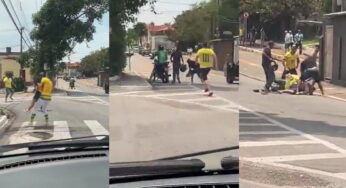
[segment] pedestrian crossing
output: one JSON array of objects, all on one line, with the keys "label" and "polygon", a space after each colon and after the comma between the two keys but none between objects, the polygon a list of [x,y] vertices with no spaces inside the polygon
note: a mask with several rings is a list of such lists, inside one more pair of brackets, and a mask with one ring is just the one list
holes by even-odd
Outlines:
[{"label": "pedestrian crossing", "polygon": [[302,132],[266,116],[241,107],[239,116],[240,128],[239,126],[240,134],[241,160],[264,164],[293,170],[297,170],[346,180],[346,176],[342,177],[340,174],[346,173],[346,167],[339,172],[335,172],[333,164],[324,163],[321,161],[330,159],[339,160],[341,165],[346,159],[346,150],[334,144],[309,134]]},{"label": "pedestrian crossing", "polygon": [[[101,98],[94,96],[90,95],[74,96],[68,96],[65,94],[54,94],[53,97],[52,101],[54,101],[54,99],[60,99],[69,100],[77,102],[81,102],[95,104],[105,105],[109,105],[109,102],[101,99]],[[25,96],[23,97],[14,97],[14,99],[13,101],[9,99],[8,98],[8,102],[5,102],[4,99],[1,101],[0,100],[0,105],[6,106],[9,105],[19,104],[25,102],[31,101],[34,98],[31,96]]]},{"label": "pedestrian crossing", "polygon": [[15,144],[33,142],[43,141],[56,140],[67,139],[77,137],[97,135],[109,135],[109,131],[97,120],[84,120],[78,124],[72,123],[67,122],[69,121],[65,121],[59,120],[61,121],[53,121],[48,123],[48,126],[43,122],[35,122],[31,123],[28,121],[20,123],[19,127],[13,126],[12,130],[10,130],[5,134],[8,134],[9,139],[8,140],[8,144]]},{"label": "pedestrian crossing", "polygon": [[208,97],[207,94],[202,91],[198,91],[195,87],[194,90],[180,90],[172,89],[168,91],[163,90],[155,91],[139,91],[133,92],[115,93],[110,96],[122,96],[137,97],[154,99],[163,101],[170,102],[182,103],[192,105],[197,105],[202,107],[214,109],[219,110],[231,111],[237,113],[238,113],[238,105],[230,101],[218,96]]}]

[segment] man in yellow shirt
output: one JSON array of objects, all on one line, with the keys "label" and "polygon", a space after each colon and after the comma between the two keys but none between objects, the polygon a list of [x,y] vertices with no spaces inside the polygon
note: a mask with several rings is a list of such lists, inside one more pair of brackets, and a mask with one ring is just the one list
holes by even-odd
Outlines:
[{"label": "man in yellow shirt", "polygon": [[33,123],[34,119],[35,119],[36,113],[41,112],[44,114],[46,122],[47,125],[48,123],[48,116],[47,107],[52,98],[53,84],[51,80],[47,77],[43,77],[38,85],[37,84],[40,94],[41,92],[40,97],[35,105],[35,112],[32,113],[31,119],[31,123]]},{"label": "man in yellow shirt", "polygon": [[6,94],[5,99],[5,101],[6,103],[9,96],[12,101],[13,99],[14,90],[12,88],[12,75],[10,74],[6,74],[6,75],[3,80],[5,87]]},{"label": "man in yellow shirt", "polygon": [[300,57],[296,54],[297,48],[295,45],[290,51],[285,54],[283,64],[284,70],[282,75],[282,79],[285,79],[287,74],[289,73],[292,74],[297,75],[297,71],[296,70],[298,67],[300,62],[299,58]]},{"label": "man in yellow shirt", "polygon": [[202,82],[204,86],[204,90],[205,92],[209,92],[208,95],[208,96],[212,96],[213,94],[213,93],[210,89],[208,82],[208,74],[213,66],[214,68],[217,63],[217,59],[214,51],[210,48],[209,48],[207,43],[204,43],[202,48],[197,52],[196,60],[195,60],[200,66],[200,75]]}]

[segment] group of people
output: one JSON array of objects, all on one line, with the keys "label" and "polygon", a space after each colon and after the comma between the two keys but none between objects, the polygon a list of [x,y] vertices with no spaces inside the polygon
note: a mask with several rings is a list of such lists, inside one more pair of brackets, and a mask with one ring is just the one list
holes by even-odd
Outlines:
[{"label": "group of people", "polygon": [[[204,88],[204,92],[208,93],[208,97],[214,95],[209,86],[208,81],[208,75],[212,67],[215,67],[217,61],[215,53],[208,45],[207,43],[203,43],[202,48],[198,49],[195,61],[199,66],[199,75],[203,84]],[[155,67],[157,71],[161,76],[165,84],[169,82],[167,74],[168,74],[168,54],[164,47],[160,45],[157,51],[154,53],[152,58],[157,58]],[[186,68],[182,52],[178,47],[173,52],[170,57],[170,61],[172,62],[173,68],[172,74],[173,76],[172,84],[175,84],[176,82],[181,83],[180,76],[180,71],[184,71]]]},{"label": "group of people", "polygon": [[267,37],[265,31],[263,27],[257,27],[257,30],[255,26],[252,26],[249,30],[246,37],[245,34],[244,29],[242,28],[239,29],[240,45],[245,45],[245,42],[248,41],[249,41],[249,45],[250,47],[254,47],[257,39],[259,38],[261,42],[261,46],[263,47],[264,45],[264,41],[265,41]]},{"label": "group of people", "polygon": [[298,30],[295,35],[291,30],[287,31],[286,29],[284,37],[285,36],[284,40],[285,42],[285,52],[289,51],[290,50],[295,46],[299,49],[299,53],[301,56],[303,48],[302,42],[304,38],[304,36],[300,29]]},{"label": "group of people", "polygon": [[[319,45],[316,45],[313,54],[309,56],[300,63],[299,55],[297,54],[297,50],[298,46],[294,45],[285,55],[283,60],[277,59],[272,57],[271,50],[274,44],[271,40],[263,51],[262,56],[262,66],[264,70],[266,79],[266,83],[263,91],[261,92],[266,95],[268,92],[273,91],[273,83],[275,82],[284,87],[279,89],[279,92],[285,92],[293,94],[308,94],[312,95],[315,90],[314,86],[317,82],[322,95],[324,95],[323,85],[322,87],[321,80],[319,70],[317,66],[317,56],[319,52]],[[281,81],[275,80],[275,71],[277,67],[276,61],[282,61],[284,69],[281,77]],[[300,65],[300,77],[297,70]]]}]

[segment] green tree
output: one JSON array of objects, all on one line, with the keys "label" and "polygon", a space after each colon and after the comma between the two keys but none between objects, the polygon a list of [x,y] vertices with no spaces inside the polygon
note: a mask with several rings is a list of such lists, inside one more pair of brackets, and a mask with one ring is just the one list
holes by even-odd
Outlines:
[{"label": "green tree", "polygon": [[127,46],[129,47],[134,45],[138,41],[139,37],[136,32],[135,29],[131,28],[127,30],[126,34],[126,38]]},{"label": "green tree", "polygon": [[100,50],[92,52],[92,53],[84,57],[81,61],[81,65],[79,69],[80,72],[84,75],[88,77],[91,77],[97,75],[98,72],[101,71],[104,67],[104,65],[108,64],[109,58],[109,54],[108,49],[105,48]]},{"label": "green tree", "polygon": [[126,65],[126,59],[125,55],[126,45],[126,33],[125,24],[129,22],[134,22],[135,20],[134,15],[139,12],[139,8],[147,4],[153,4],[156,0],[117,0],[115,1],[110,1],[110,42],[110,59],[109,66],[112,74],[119,74],[123,70]]},{"label": "green tree", "polygon": [[147,33],[147,26],[146,24],[142,22],[139,22],[134,25],[134,30],[138,38],[139,38],[140,44],[142,47],[142,37],[146,35]]},{"label": "green tree", "polygon": [[33,22],[35,27],[31,33],[31,38],[35,41],[37,41],[38,47],[37,61],[35,67],[39,70],[35,72],[41,72],[45,63],[46,63],[49,69],[54,72],[57,62],[61,61],[65,56],[72,52],[73,49],[77,43],[90,42],[93,38],[93,34],[95,31],[95,27],[93,24],[95,20],[101,20],[104,13],[108,11],[108,0],[47,0],[39,12],[33,15]]},{"label": "green tree", "polygon": [[173,26],[174,30],[170,37],[171,41],[181,41],[186,43],[189,45],[193,45],[199,42],[203,42],[208,41],[216,37],[214,34],[217,32],[216,27],[219,26],[219,32],[221,33],[224,31],[230,31],[234,33],[238,33],[239,0],[210,0],[212,1],[200,3],[196,5],[190,10],[185,11],[179,15],[175,18],[175,22]]}]

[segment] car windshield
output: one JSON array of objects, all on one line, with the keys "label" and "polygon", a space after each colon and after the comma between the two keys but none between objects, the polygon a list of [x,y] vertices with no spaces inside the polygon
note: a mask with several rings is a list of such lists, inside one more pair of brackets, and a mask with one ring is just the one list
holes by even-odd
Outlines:
[{"label": "car windshield", "polygon": [[[70,139],[75,142],[74,138],[89,137],[89,139],[98,140],[95,136],[100,135],[108,135],[108,112],[109,100],[104,86],[109,76],[109,69],[104,64],[108,57],[108,40],[103,33],[109,30],[108,22],[109,18],[108,5],[105,1],[91,2],[85,2],[77,6],[69,5],[51,0],[44,0],[39,3],[35,0],[17,1],[16,3],[5,0],[0,7],[1,11],[0,26],[9,32],[5,35],[0,35],[1,45],[8,46],[7,50],[0,48],[1,79],[0,92],[0,155],[6,155],[6,152],[17,153],[29,152],[29,150],[14,150],[8,149],[43,142],[58,143],[62,140]],[[14,26],[9,15],[13,6],[23,13],[22,7],[26,15],[26,24],[17,31]],[[23,33],[22,48],[17,45],[17,40],[7,40],[7,38],[19,38],[18,31]],[[86,16],[83,12],[86,7],[95,14]],[[80,16],[70,20],[67,19],[80,14]],[[57,15],[53,19],[48,17],[52,14]],[[45,39],[54,37],[54,42]],[[58,30],[56,20],[60,20]],[[56,49],[47,53],[47,49]],[[21,26],[22,22],[16,25]],[[57,47],[57,43],[62,45]]]}]

